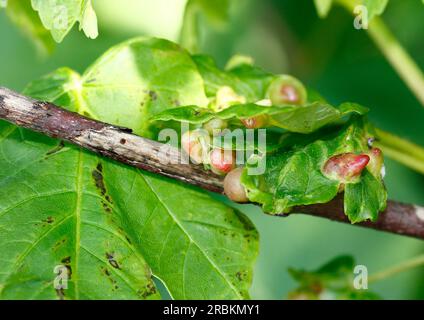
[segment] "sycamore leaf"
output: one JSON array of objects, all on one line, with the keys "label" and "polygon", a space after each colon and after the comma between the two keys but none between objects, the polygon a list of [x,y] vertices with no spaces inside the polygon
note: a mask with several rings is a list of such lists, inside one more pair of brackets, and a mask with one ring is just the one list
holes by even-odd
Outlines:
[{"label": "sycamore leaf", "polygon": [[370,300],[379,299],[378,295],[365,289],[355,289],[353,285],[354,281],[354,270],[355,264],[354,259],[350,256],[339,256],[314,271],[308,271],[291,268],[289,270],[290,275],[298,282],[299,287],[288,294],[290,299],[327,300]]},{"label": "sycamore leaf", "polygon": [[[295,206],[329,202],[336,196],[342,186],[340,181],[331,179],[323,174],[322,169],[326,161],[334,155],[351,152],[356,153],[364,153],[368,152],[367,139],[370,135],[365,128],[363,120],[359,119],[353,119],[338,131],[329,133],[319,132],[313,135],[303,136],[289,135],[285,140],[286,146],[282,146],[278,152],[263,157],[260,164],[253,164],[267,169],[263,175],[248,175],[246,169],[242,176],[242,182],[245,187],[250,201],[262,204],[264,211],[275,214],[288,212]],[[346,183],[345,212],[351,222],[356,223],[370,219],[374,221],[380,211],[384,210],[387,196],[381,176],[375,177],[365,169],[359,181],[354,181],[350,183]]]},{"label": "sycamore leaf", "polygon": [[61,42],[70,31],[77,21],[78,23],[79,21],[80,27],[89,38],[96,38],[98,34],[97,27],[97,18],[92,6],[91,0],[31,0],[32,6],[38,12],[44,27],[50,31],[53,37],[56,42]]},{"label": "sycamore leaf", "polygon": [[[98,157],[88,152],[1,122],[0,191],[0,245],[4,258],[0,262],[0,291],[0,298],[131,299],[159,298],[151,274],[161,280],[174,299],[235,299],[248,298],[254,263],[258,249],[258,234],[251,222],[239,212],[215,200],[207,194],[185,185]],[[203,88],[184,51],[166,41],[138,39],[118,46],[98,61],[82,78],[70,69],[62,68],[28,86],[25,94],[60,105],[80,113],[87,112],[102,120],[109,116],[112,108],[122,115],[119,124],[129,127],[135,123],[128,108],[132,108],[131,100],[138,87],[130,86],[130,80],[135,79],[134,86],[155,90],[155,100],[179,98],[181,87],[194,90],[193,96],[202,98]],[[69,276],[68,289],[55,289],[55,267],[62,264]],[[180,70],[186,83],[173,82],[172,72]],[[94,85],[95,99],[91,99],[92,92],[84,87]],[[123,68],[128,72],[128,78],[119,77]],[[157,103],[156,108],[166,108],[165,104]],[[182,66],[171,64],[185,61]]]},{"label": "sycamore leaf", "polygon": [[[63,106],[62,100],[76,100],[80,105],[80,113],[96,118],[100,117],[103,121],[118,125],[130,127],[137,134],[152,138],[157,138],[156,134],[159,129],[151,124],[150,117],[167,109],[182,105],[193,104],[200,106],[207,105],[207,99],[204,93],[204,83],[195,65],[188,54],[178,46],[166,40],[151,38],[137,38],[118,45],[110,49],[102,56],[81,76],[68,69],[60,69],[44,78],[36,81],[30,85],[32,95],[37,98],[42,98],[46,90],[57,90],[58,86],[64,89],[61,97],[56,97]],[[48,82],[55,81],[57,86],[43,86],[44,81]]]},{"label": "sycamore leaf", "polygon": [[39,17],[36,12],[32,9],[30,0],[8,0],[6,10],[7,15],[12,21],[15,24],[31,39],[36,46],[39,51],[43,54],[50,53],[53,51],[55,45],[52,37],[49,31],[45,29]]},{"label": "sycamore leaf", "polygon": [[[0,298],[5,299],[152,299],[160,298],[151,277],[151,272],[163,281],[173,297],[179,299],[223,299],[246,298],[252,277],[252,265],[258,248],[256,231],[251,223],[243,215],[214,200],[204,193],[102,158],[55,140],[0,122],[0,133],[2,137],[0,163],[0,246],[3,258],[0,262]],[[69,278],[66,289],[54,289],[55,278],[61,267]]]},{"label": "sycamore leaf", "polygon": [[197,124],[203,124],[214,118],[229,120],[234,124],[239,126],[243,126],[241,120],[252,118],[263,115],[268,116],[265,127],[275,126],[292,132],[305,133],[310,133],[315,131],[326,125],[339,121],[347,115],[353,113],[363,115],[367,113],[368,109],[356,104],[348,103],[342,104],[338,109],[326,103],[319,102],[315,102],[304,106],[274,106],[266,107],[254,104],[240,104],[231,106],[221,111],[217,112],[193,106],[187,106],[163,111],[152,118],[152,120],[187,122]]},{"label": "sycamore leaf", "polygon": [[[117,206],[114,202],[118,195],[105,187],[103,175],[105,164],[103,160],[91,154],[60,142],[14,126],[2,121],[0,125],[1,142],[0,171],[0,247],[2,254],[0,265],[0,299],[156,299],[160,297],[151,278],[151,272],[142,255],[136,250],[125,224],[133,213]],[[55,287],[57,279],[65,278],[69,281],[61,282],[65,287]]]}]

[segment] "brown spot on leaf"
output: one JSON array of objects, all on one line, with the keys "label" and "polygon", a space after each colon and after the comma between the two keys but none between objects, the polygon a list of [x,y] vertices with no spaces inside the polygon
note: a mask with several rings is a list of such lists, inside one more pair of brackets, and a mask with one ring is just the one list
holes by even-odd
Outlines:
[{"label": "brown spot on leaf", "polygon": [[59,299],[60,300],[64,300],[65,298],[65,296],[64,289],[62,288],[58,289],[55,289],[57,295]]},{"label": "brown spot on leaf", "polygon": [[117,269],[120,269],[120,267],[117,261],[115,260],[114,253],[110,253],[106,252],[106,257],[108,260],[109,264],[113,267]]},{"label": "brown spot on leaf", "polygon": [[111,207],[104,201],[102,201],[102,206],[105,212],[107,213],[111,213],[112,211]]},{"label": "brown spot on leaf", "polygon": [[150,97],[151,100],[154,101],[158,98],[158,96],[156,92],[152,90],[151,89],[148,93]]},{"label": "brown spot on leaf", "polygon": [[126,234],[125,237],[128,243],[131,244],[132,244],[132,243],[130,239]]},{"label": "brown spot on leaf", "polygon": [[68,256],[64,258],[60,261],[65,264],[69,264],[71,262],[71,258],[72,257]]},{"label": "brown spot on leaf", "polygon": [[151,283],[151,282],[147,284],[146,288],[142,289],[143,290],[138,290],[137,293],[144,299],[145,299],[151,295],[156,294],[157,291],[156,288],[153,283]]},{"label": "brown spot on leaf", "polygon": [[64,148],[65,144],[64,145],[64,141],[60,141],[60,142],[57,146],[50,150],[46,153],[46,157],[50,156],[55,154]]},{"label": "brown spot on leaf", "polygon": [[245,271],[238,271],[236,274],[236,278],[240,281],[241,281],[245,280],[247,276],[247,272]]},{"label": "brown spot on leaf", "polygon": [[100,191],[100,192],[103,197],[106,193],[106,188],[104,182],[103,175],[102,170],[103,172],[102,164],[100,163],[98,163],[97,167],[92,172],[92,176],[94,180],[96,188]]},{"label": "brown spot on leaf", "polygon": [[52,249],[54,251],[56,251],[59,247],[65,243],[66,243],[67,239],[68,238],[64,238],[56,242]]},{"label": "brown spot on leaf", "polygon": [[107,268],[103,267],[101,267],[101,270],[104,275],[106,275],[106,276],[111,283],[113,287],[112,291],[119,289],[119,286],[117,285],[117,281],[113,278],[110,272]]},{"label": "brown spot on leaf", "polygon": [[54,218],[52,216],[48,216],[47,218],[42,220],[42,225],[43,227],[53,223],[54,222]]}]

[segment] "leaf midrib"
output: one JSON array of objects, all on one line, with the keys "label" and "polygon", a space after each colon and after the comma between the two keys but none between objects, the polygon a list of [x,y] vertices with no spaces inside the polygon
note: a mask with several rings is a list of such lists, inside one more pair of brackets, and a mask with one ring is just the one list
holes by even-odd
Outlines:
[{"label": "leaf midrib", "polygon": [[76,180],[76,191],[77,197],[76,201],[75,218],[75,270],[74,291],[75,299],[77,300],[79,299],[78,276],[79,252],[80,244],[80,238],[81,216],[80,218],[81,212],[82,193],[83,161],[83,154],[82,150],[79,150],[78,159],[77,171]]}]

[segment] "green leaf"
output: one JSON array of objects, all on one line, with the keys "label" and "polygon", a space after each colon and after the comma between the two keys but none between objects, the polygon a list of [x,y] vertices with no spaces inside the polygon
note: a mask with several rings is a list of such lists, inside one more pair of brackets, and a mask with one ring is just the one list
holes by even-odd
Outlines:
[{"label": "green leaf", "polygon": [[[30,84],[32,95],[38,98],[46,93],[44,88],[42,92],[37,87],[48,88],[52,90],[57,90],[59,86],[65,89],[61,99],[78,101],[78,112],[117,125],[130,127],[137,134],[156,139],[156,133],[160,128],[151,125],[150,117],[164,110],[182,105],[193,104],[200,106],[207,105],[208,101],[204,93],[204,83],[189,55],[178,46],[166,40],[145,38],[138,38],[123,43],[110,49],[102,56],[81,76],[68,69],[62,69]],[[43,82],[55,81],[52,87],[44,86]],[[60,105],[68,105],[59,100]]]},{"label": "green leaf", "polygon": [[[362,119],[354,119],[337,132],[318,132],[312,135],[304,136],[295,135],[287,136],[285,140],[286,145],[281,147],[280,151],[266,156],[261,159],[259,164],[254,165],[266,168],[264,175],[249,175],[246,169],[242,177],[242,182],[247,191],[249,200],[262,204],[265,212],[276,214],[287,213],[295,206],[329,202],[336,196],[340,189],[341,185],[340,181],[330,179],[324,176],[321,169],[330,157],[338,154],[350,152],[357,153],[364,153],[368,151],[367,140],[370,135],[366,130]],[[373,177],[366,169],[359,182],[346,183],[345,212],[351,222],[355,223],[369,219],[376,220],[378,212],[384,209],[386,200],[386,192],[380,177]],[[362,193],[367,189],[366,196]]]},{"label": "green leaf", "polygon": [[289,298],[294,299],[329,300],[372,300],[381,298],[378,295],[365,289],[355,289],[353,285],[355,261],[352,256],[339,256],[329,262],[323,266],[314,271],[308,271],[290,268],[289,273],[299,284],[298,288],[289,293]]},{"label": "green leaf", "polygon": [[[174,299],[233,299],[248,298],[254,263],[258,250],[258,234],[251,222],[239,212],[215,200],[206,193],[179,183],[101,158],[90,153],[54,140],[1,122],[5,129],[0,131],[0,186],[0,244],[4,258],[0,262],[0,279],[0,298],[133,299],[160,298],[151,279],[151,273],[163,282]],[[121,106],[120,111],[125,114],[125,103],[134,93],[134,88],[124,82],[110,95],[114,88],[107,87],[97,92],[97,100],[88,100],[83,78],[71,70],[62,68],[28,86],[24,94],[55,103],[81,113],[95,109],[98,120],[108,116],[112,107]],[[162,40],[138,40],[117,48],[102,58],[86,73],[96,79],[121,80],[117,76],[128,56],[119,54],[125,48],[133,53],[126,69],[137,59],[147,59],[161,76],[170,77],[174,68],[155,56],[161,56],[179,58],[184,52]],[[52,285],[55,275],[52,269],[63,263],[72,273],[68,289],[56,291]],[[147,83],[152,73],[135,70],[130,73],[141,83]],[[168,86],[158,87],[156,99],[171,94],[167,91],[175,84],[171,79]],[[123,116],[120,124],[130,128],[133,118]],[[133,56],[142,51],[143,56]],[[99,101],[105,104],[92,104]]]},{"label": "green leaf", "polygon": [[181,27],[180,41],[182,46],[191,52],[197,52],[199,48],[200,36],[200,18],[205,17],[207,22],[213,27],[220,28],[227,22],[229,13],[230,0],[216,0],[212,1],[204,0],[188,0],[186,4],[182,28]]},{"label": "green leaf", "polygon": [[315,102],[304,106],[274,106],[266,107],[254,104],[240,104],[231,106],[219,112],[215,112],[193,106],[187,106],[163,111],[152,118],[152,120],[187,122],[197,124],[203,124],[214,118],[229,120],[234,124],[239,126],[243,126],[241,120],[256,117],[260,115],[265,115],[269,116],[267,127],[273,126],[293,132],[304,133],[311,133],[327,125],[339,121],[347,115],[353,113],[363,115],[368,112],[368,109],[356,104],[346,103],[337,108],[325,103],[319,102]]},{"label": "green leaf", "polygon": [[[128,228],[124,225],[133,214],[124,208],[118,207],[114,201],[119,195],[106,188],[103,178],[105,162],[93,155],[57,141],[14,126],[0,121],[1,148],[0,163],[0,247],[2,254],[0,265],[0,299],[158,299],[159,295],[152,280],[150,270],[142,255],[132,243]],[[69,278],[66,289],[56,289],[53,285],[61,266],[66,270]]]},{"label": "green leaf", "polygon": [[220,69],[216,66],[215,62],[211,57],[203,55],[194,55],[193,58],[205,82],[205,89],[208,97],[215,97],[217,92],[221,87],[226,86],[231,87],[237,94],[245,97],[248,102],[255,102],[265,98],[266,91],[269,85],[275,76],[265,72],[260,69],[250,65],[246,64],[241,65],[236,68],[225,71]]},{"label": "green leaf", "polygon": [[25,92],[27,94],[38,100],[53,101],[60,106],[68,106],[68,109],[74,112],[78,111],[76,107],[80,98],[78,94],[79,93],[78,89],[80,82],[80,75],[76,72],[68,68],[61,68],[36,80],[27,85]]},{"label": "green leaf", "polygon": [[[63,297],[69,299],[150,299],[159,297],[151,278],[151,272],[163,281],[173,297],[177,299],[223,299],[246,298],[252,277],[252,265],[258,249],[257,234],[252,224],[243,215],[216,201],[204,193],[102,158],[46,137],[1,122],[0,191],[0,246],[3,258],[0,262],[0,298],[5,299],[53,299]],[[72,272],[67,289],[56,291],[52,284],[56,276],[53,271],[57,265],[65,265]]]},{"label": "green leaf", "polygon": [[56,42],[61,42],[73,27],[76,22],[79,22],[81,28],[88,38],[95,38],[98,36],[97,23],[97,18],[92,6],[91,0],[31,0],[32,6],[38,13],[45,28],[51,31],[52,36]]},{"label": "green leaf", "polygon": [[39,17],[36,12],[32,9],[30,0],[8,0],[6,10],[7,14],[14,24],[15,24],[32,40],[38,50],[43,54],[51,53],[53,50],[55,45],[51,35],[49,31],[45,29]]},{"label": "green leaf", "polygon": [[367,7],[368,13],[368,18],[370,22],[373,17],[381,15],[384,12],[389,0],[362,0],[362,4]]},{"label": "green leaf", "polygon": [[344,199],[345,211],[352,223],[355,223],[367,220],[376,221],[378,217],[378,213],[385,210],[387,198],[387,193],[384,187],[384,185],[381,179],[372,175],[368,170],[365,170],[362,175],[361,180],[355,184],[347,184],[345,188]]},{"label": "green leaf", "polygon": [[279,132],[268,130],[266,132],[266,145],[259,144],[259,134],[256,130],[250,139],[249,136],[245,130],[239,129],[237,130],[224,130],[218,135],[214,135],[210,144],[214,147],[220,148],[228,150],[245,151],[258,151],[261,153],[271,153],[277,151],[281,147],[284,136]]},{"label": "green leaf", "polygon": [[163,281],[174,299],[241,299],[249,297],[248,292],[252,279],[252,266],[258,250],[258,235],[252,223],[242,214],[213,199],[207,194],[196,189],[149,174],[134,174],[128,177],[127,168],[115,166],[109,173],[109,187],[122,195],[128,194],[128,187],[131,183],[132,188],[128,198],[134,200],[129,202],[125,196],[117,200],[118,205],[135,214],[128,224],[134,231],[135,242],[149,264],[154,274]]}]

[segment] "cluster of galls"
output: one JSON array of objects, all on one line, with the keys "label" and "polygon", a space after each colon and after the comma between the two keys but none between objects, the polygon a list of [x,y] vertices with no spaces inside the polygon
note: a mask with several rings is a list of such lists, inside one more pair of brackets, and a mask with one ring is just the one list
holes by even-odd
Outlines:
[{"label": "cluster of galls", "polygon": [[242,167],[236,167],[236,153],[232,150],[228,150],[211,146],[210,141],[211,138],[209,129],[213,129],[214,134],[218,131],[217,124],[224,125],[224,121],[220,123],[219,119],[214,119],[212,128],[210,127],[211,123],[209,122],[201,129],[192,130],[184,133],[181,140],[183,149],[189,156],[192,162],[199,164],[203,164],[207,166],[216,174],[221,175],[225,175],[224,184],[224,192],[231,200],[242,203],[244,202],[248,202],[246,192],[240,181],[241,176],[243,169]]},{"label": "cluster of galls", "polygon": [[[227,128],[228,124],[225,120],[215,118],[204,124],[202,128],[185,132],[181,139],[182,148],[189,156],[192,161],[197,164],[203,164],[209,167],[215,173],[221,175],[225,175],[224,184],[224,192],[230,199],[236,202],[248,202],[246,192],[240,181],[243,167],[236,167],[236,153],[232,150],[226,150],[219,148],[211,147],[211,135],[219,134],[223,130]],[[255,103],[265,107],[284,105],[302,105],[306,103],[307,96],[306,90],[300,81],[288,75],[282,75],[272,81],[267,91],[266,98]],[[210,107],[218,112],[236,104],[243,104],[247,102],[245,97],[238,95],[231,87],[225,86],[218,90],[216,96],[211,102]],[[250,118],[240,119],[244,126],[249,129],[263,128],[269,125],[269,119],[266,113],[258,116]]]}]

